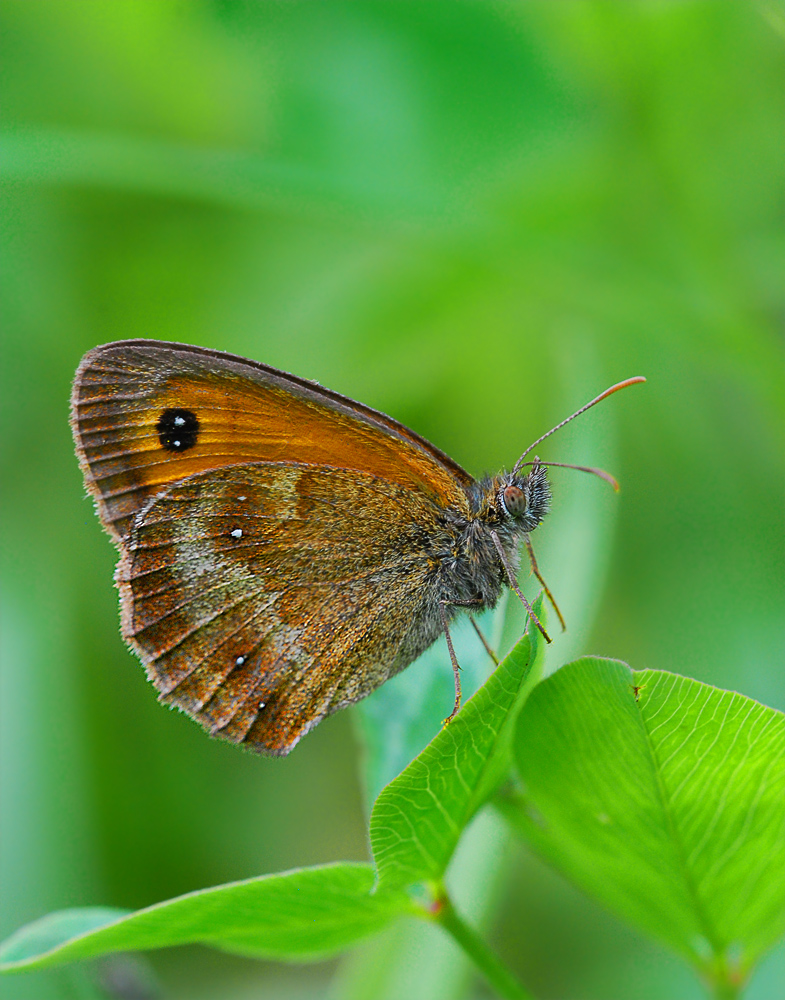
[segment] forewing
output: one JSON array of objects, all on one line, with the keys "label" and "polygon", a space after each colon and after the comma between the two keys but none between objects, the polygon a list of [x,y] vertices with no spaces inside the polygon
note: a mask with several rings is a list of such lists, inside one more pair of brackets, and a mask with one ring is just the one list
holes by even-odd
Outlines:
[{"label": "forewing", "polygon": [[445,544],[438,525],[441,510],[425,491],[404,488],[363,473],[287,463],[256,463],[197,474],[160,492],[137,518],[118,568],[125,638],[138,652],[162,700],[182,708],[212,733],[268,753],[284,754],[326,714],[367,694],[403,666],[438,634],[434,573],[439,547]]},{"label": "forewing", "polygon": [[466,505],[463,489],[473,481],[460,466],[420,436],[385,415],[307,381],[233,355],[180,344],[143,340],[122,341],[96,348],[85,355],[76,374],[72,394],[71,420],[78,455],[88,489],[93,494],[102,522],[118,543],[125,540],[135,516],[160,489],[187,477],[233,464],[257,461],[317,464],[366,472],[398,485],[426,491],[446,504]]}]

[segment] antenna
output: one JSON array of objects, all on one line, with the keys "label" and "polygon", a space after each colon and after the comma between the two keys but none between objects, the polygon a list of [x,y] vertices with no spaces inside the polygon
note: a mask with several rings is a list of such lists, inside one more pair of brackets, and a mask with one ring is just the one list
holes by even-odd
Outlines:
[{"label": "antenna", "polygon": [[571,464],[554,462],[543,462],[536,455],[534,461],[523,463],[520,467],[532,466],[537,465],[537,466],[567,468],[596,475],[612,486],[615,492],[619,492],[620,488],[618,481],[609,473],[602,469],[594,467],[588,467]]},{"label": "antenna", "polygon": [[[647,381],[644,376],[634,376],[612,386],[583,406],[540,437],[527,448],[516,463],[512,473],[517,472],[523,464],[523,461],[527,454],[543,441],[574,419],[610,395],[630,385]],[[554,463],[538,463],[542,464],[556,464]]]}]

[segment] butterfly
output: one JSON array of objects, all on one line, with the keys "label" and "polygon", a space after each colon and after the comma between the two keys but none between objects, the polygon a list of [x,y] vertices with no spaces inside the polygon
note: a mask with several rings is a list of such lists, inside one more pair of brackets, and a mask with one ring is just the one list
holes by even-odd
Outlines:
[{"label": "butterfly", "polygon": [[[545,463],[522,460],[547,434],[529,447],[512,471],[477,481],[442,451],[394,419],[310,381],[234,355],[193,346],[149,340],[125,340],[97,347],[82,358],[72,387],[71,422],[79,462],[102,523],[119,550],[117,573],[123,638],[138,655],[162,702],[178,707],[215,735],[270,755],[286,755],[323,717],[362,698],[410,664],[444,632],[456,676],[456,712],[461,701],[458,668],[448,626],[458,610],[493,608],[506,585],[512,587],[534,615],[516,583],[521,539],[532,553],[528,537],[548,511],[551,496]],[[578,414],[639,376],[612,387],[573,415]]]}]

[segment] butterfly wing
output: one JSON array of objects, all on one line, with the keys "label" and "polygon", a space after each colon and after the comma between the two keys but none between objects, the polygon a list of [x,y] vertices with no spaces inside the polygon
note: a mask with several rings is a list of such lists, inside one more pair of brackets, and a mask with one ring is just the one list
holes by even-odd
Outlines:
[{"label": "butterfly wing", "polygon": [[315,464],[367,472],[396,485],[422,490],[446,503],[467,507],[463,488],[474,482],[467,472],[423,438],[387,416],[305,380],[229,354],[174,343],[140,340],[115,342],[92,350],[83,358],[76,375],[72,395],[72,427],[82,470],[104,526],[119,544],[128,536],[134,517],[161,488],[198,473],[239,463],[259,461]]},{"label": "butterfly wing", "polygon": [[442,452],[393,419],[314,384],[242,358],[184,345],[145,340],[117,342],[88,352],[77,371],[72,396],[72,425],[80,464],[103,523],[121,551],[117,577],[121,598],[124,637],[140,656],[162,700],[180,707],[214,733],[269,753],[284,754],[327,713],[359,699],[414,659],[440,632],[434,571],[453,545],[443,515],[447,509],[467,516],[470,476]]},{"label": "butterfly wing", "polygon": [[198,473],[160,492],[137,517],[118,568],[125,638],[139,653],[162,701],[178,706],[215,734],[266,753],[286,754],[304,734],[330,712],[360,699],[414,659],[440,633],[436,574],[440,554],[450,550],[450,533],[440,521],[441,509],[427,491],[407,488],[363,472],[289,463],[256,463]]}]

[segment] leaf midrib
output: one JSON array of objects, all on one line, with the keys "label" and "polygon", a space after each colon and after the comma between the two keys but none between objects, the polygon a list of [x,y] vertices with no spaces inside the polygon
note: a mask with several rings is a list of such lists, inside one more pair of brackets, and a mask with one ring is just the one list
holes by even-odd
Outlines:
[{"label": "leaf midrib", "polygon": [[[683,842],[670,805],[670,798],[663,780],[658,758],[647,728],[640,702],[636,699],[636,716],[641,727],[649,756],[661,809],[675,850],[675,854],[679,867],[679,871],[704,935],[711,947],[715,957],[719,957],[722,952],[717,932],[706,913],[698,888],[691,874]],[[687,942],[699,965],[705,965],[705,959],[696,951],[691,942]],[[645,672],[636,672],[632,674],[636,682]],[[660,684],[661,680],[658,676],[656,684]]]}]

